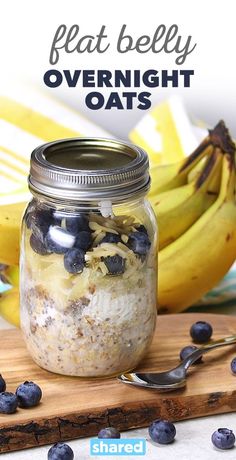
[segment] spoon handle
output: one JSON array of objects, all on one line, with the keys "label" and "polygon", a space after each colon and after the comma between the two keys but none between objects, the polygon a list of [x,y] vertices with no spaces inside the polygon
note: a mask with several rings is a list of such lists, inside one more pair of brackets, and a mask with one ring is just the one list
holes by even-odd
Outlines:
[{"label": "spoon handle", "polygon": [[183,360],[182,365],[186,370],[188,369],[190,365],[194,363],[199,357],[208,352],[217,348],[236,343],[236,335],[232,335],[232,336],[227,337],[216,340],[208,343],[195,351],[188,357]]}]

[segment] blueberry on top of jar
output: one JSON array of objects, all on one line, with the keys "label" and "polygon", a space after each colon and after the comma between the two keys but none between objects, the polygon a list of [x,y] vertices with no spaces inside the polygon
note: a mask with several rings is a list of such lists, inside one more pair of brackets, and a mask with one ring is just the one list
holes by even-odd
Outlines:
[{"label": "blueberry on top of jar", "polygon": [[110,275],[119,275],[124,273],[125,269],[125,259],[124,259],[119,255],[115,255],[113,256],[109,256],[102,258],[102,259],[106,266]]},{"label": "blueberry on top of jar", "polygon": [[86,215],[82,214],[80,215],[74,216],[70,216],[66,218],[66,227],[67,231],[73,235],[77,235],[80,232],[84,231],[88,232],[91,231],[89,227],[89,223],[88,218]]},{"label": "blueberry on top of jar", "polygon": [[67,251],[64,256],[64,266],[67,271],[72,274],[75,274],[80,273],[83,271],[85,264],[85,255],[83,250],[79,248],[72,248]]},{"label": "blueberry on top of jar", "polygon": [[120,235],[108,232],[109,233],[106,233],[105,237],[101,240],[100,244],[105,243],[116,243],[121,242],[121,240]]},{"label": "blueberry on top of jar", "polygon": [[147,234],[142,232],[136,231],[137,232],[132,232],[129,234],[129,238],[127,244],[130,249],[136,254],[140,256],[146,256],[150,248],[151,244],[151,243]]},{"label": "blueberry on top of jar", "polygon": [[50,226],[49,230],[45,238],[45,240],[46,246],[48,250],[57,254],[62,254],[67,253],[68,249],[72,248],[75,242],[75,236],[71,235],[68,231],[58,226]]},{"label": "blueberry on top of jar", "polygon": [[29,240],[31,248],[32,248],[35,253],[42,255],[50,254],[51,252],[47,247],[43,239],[43,242],[38,236],[33,233],[32,233]]},{"label": "blueberry on top of jar", "polygon": [[142,224],[140,224],[137,228],[136,226],[136,230],[139,232],[144,233],[148,235],[148,233],[146,227]]},{"label": "blueberry on top of jar", "polygon": [[37,230],[40,230],[44,236],[45,236],[49,228],[49,227],[53,222],[53,217],[52,210],[50,209],[35,209],[33,212],[28,214],[26,222],[29,229],[30,228],[34,233],[36,232],[37,234]]},{"label": "blueberry on top of jar", "polygon": [[85,251],[87,251],[90,247],[92,244],[92,240],[91,233],[87,231],[81,231],[76,235],[75,240],[74,247],[79,248]]}]

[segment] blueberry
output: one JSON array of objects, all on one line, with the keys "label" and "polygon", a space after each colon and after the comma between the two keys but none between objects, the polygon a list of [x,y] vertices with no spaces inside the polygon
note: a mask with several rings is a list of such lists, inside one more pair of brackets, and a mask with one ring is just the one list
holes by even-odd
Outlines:
[{"label": "blueberry", "polygon": [[[185,346],[180,352],[180,359],[181,361],[188,357],[190,355],[196,350],[198,349],[197,347],[193,345],[188,345],[190,346]],[[198,364],[202,362],[202,356],[200,356],[194,363],[194,364]]]},{"label": "blueberry", "polygon": [[167,444],[172,443],[174,439],[176,434],[176,430],[174,424],[166,420],[163,420],[159,419],[157,420],[156,420],[150,425],[149,430],[149,434],[152,440],[160,444]]},{"label": "blueberry", "polygon": [[143,233],[148,234],[147,230],[145,226],[141,224],[142,225],[139,225],[136,229],[137,231]]},{"label": "blueberry", "polygon": [[109,274],[114,275],[119,275],[124,273],[125,269],[125,259],[118,255],[113,255],[115,256],[109,256],[105,257],[102,259],[106,266],[109,272]]},{"label": "blueberry", "polygon": [[66,229],[73,235],[78,235],[76,234],[82,231],[91,231],[89,227],[88,217],[85,215],[82,214],[78,216],[71,216],[66,218]]},{"label": "blueberry", "polygon": [[225,428],[220,428],[213,433],[211,438],[213,445],[219,449],[226,450],[224,449],[229,449],[233,447],[235,443],[235,436],[232,430]]},{"label": "blueberry", "polygon": [[199,343],[203,343],[208,341],[212,335],[213,331],[212,326],[208,323],[204,321],[198,321],[192,325],[190,329],[190,334],[194,342]]},{"label": "blueberry", "polygon": [[101,240],[100,244],[105,243],[116,243],[121,242],[121,240],[120,235],[115,234],[111,233],[106,233],[105,237]]},{"label": "blueberry", "polygon": [[6,383],[1,374],[0,375],[0,392],[5,392],[6,388]]},{"label": "blueberry", "polygon": [[18,406],[18,400],[15,394],[14,393],[6,392],[1,392],[0,395],[0,413],[4,413],[9,414],[15,413]]},{"label": "blueberry", "polygon": [[26,221],[28,227],[32,230],[34,234],[41,238],[45,236],[48,231],[49,228],[53,221],[52,212],[52,210],[40,209],[36,209],[31,213],[27,216]]},{"label": "blueberry", "polygon": [[30,245],[33,250],[38,254],[43,255],[45,255],[51,252],[47,249],[47,248],[44,242],[37,236],[32,233],[30,237]]},{"label": "blueberry", "polygon": [[68,250],[64,256],[64,266],[66,270],[70,273],[74,274],[82,272],[85,265],[85,254],[83,250],[79,248],[73,248],[69,250]]},{"label": "blueberry", "polygon": [[26,381],[17,387],[16,391],[16,395],[18,399],[18,403],[19,407],[25,408],[32,407],[38,405],[42,397],[42,391],[40,387],[38,385],[31,381]]},{"label": "blueberry", "polygon": [[70,446],[64,443],[58,442],[51,447],[48,452],[48,460],[72,460],[74,459],[74,455],[73,451]]},{"label": "blueberry", "polygon": [[45,241],[46,246],[48,250],[57,254],[62,254],[67,253],[68,249],[72,248],[75,242],[75,236],[71,235],[68,231],[58,226],[51,226],[46,236]]},{"label": "blueberry", "polygon": [[120,434],[120,433],[116,428],[112,427],[108,427],[100,430],[98,434],[98,438],[103,439],[119,439],[121,437]]},{"label": "blueberry", "polygon": [[236,374],[236,357],[232,359],[231,364],[231,370],[233,374]]},{"label": "blueberry", "polygon": [[76,236],[74,247],[82,249],[86,252],[92,244],[92,240],[91,233],[86,231],[80,231]]},{"label": "blueberry", "polygon": [[133,232],[129,234],[129,237],[127,245],[134,253],[140,256],[145,256],[148,252],[150,248],[151,244],[151,243],[147,234],[142,232],[136,231],[138,232]]}]

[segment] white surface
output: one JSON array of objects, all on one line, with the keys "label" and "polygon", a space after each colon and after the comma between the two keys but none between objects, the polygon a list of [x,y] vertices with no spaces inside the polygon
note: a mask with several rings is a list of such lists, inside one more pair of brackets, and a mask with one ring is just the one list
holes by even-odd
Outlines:
[{"label": "white surface", "polygon": [[[213,447],[211,440],[211,436],[214,431],[221,427],[226,427],[232,429],[236,435],[236,413],[231,413],[207,417],[175,423],[177,433],[175,442],[168,446],[154,445],[150,440],[147,429],[133,430],[126,432],[122,432],[122,437],[133,438],[143,438],[147,439],[147,452],[145,456],[140,456],[139,459],[158,460],[218,460],[223,454],[225,459],[231,460],[236,458],[236,447],[228,451],[219,451]],[[46,460],[50,445],[38,448],[30,449],[2,455],[2,460]],[[95,460],[102,459],[102,456],[96,456],[90,457],[89,452],[90,448],[89,443],[89,438],[82,439],[68,442],[74,452],[75,456],[74,460]],[[10,327],[5,321],[0,318],[0,328],[6,329]],[[131,459],[138,460],[133,456],[122,456],[121,458],[125,460]],[[107,457],[112,460],[119,457]],[[236,313],[232,310],[231,313]]]},{"label": "white surface", "polygon": [[[227,427],[235,430],[236,418],[236,414],[228,414],[197,419],[190,421],[179,422],[175,423],[177,434],[174,443],[166,446],[154,445],[150,440],[147,429],[135,430],[121,433],[123,438],[143,438],[147,439],[147,451],[146,455],[137,458],[148,460],[218,460],[223,454],[225,459],[232,460],[236,458],[236,448],[226,451],[220,451],[214,448],[211,442],[211,435],[218,427]],[[2,454],[2,460],[46,460],[49,446],[25,450],[9,454]],[[74,460],[101,460],[103,456],[90,456],[89,453],[90,448],[89,443],[89,438],[82,439],[68,442],[74,452],[75,456]],[[123,460],[133,459],[136,460],[135,456],[121,456]],[[118,459],[118,456],[107,457],[113,460],[114,458]]]}]

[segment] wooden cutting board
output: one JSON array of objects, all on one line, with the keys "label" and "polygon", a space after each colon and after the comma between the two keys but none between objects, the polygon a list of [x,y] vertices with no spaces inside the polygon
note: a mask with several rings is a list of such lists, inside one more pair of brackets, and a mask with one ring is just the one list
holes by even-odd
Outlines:
[{"label": "wooden cutting board", "polygon": [[[26,410],[20,409],[13,415],[0,415],[0,452],[6,452],[82,437],[96,435],[101,428],[112,425],[121,430],[148,426],[155,418],[163,417],[173,421],[232,411],[236,411],[236,377],[230,373],[230,361],[236,354],[236,346],[230,346],[210,353],[204,357],[204,364],[193,366],[189,372],[187,388],[167,393],[133,387],[122,384],[115,379],[83,379],[60,376],[40,369],[32,360],[25,347],[19,330],[9,330],[1,332],[0,371],[6,380],[8,391],[14,391],[19,384],[26,380],[32,380],[39,384],[43,391],[43,399],[38,407]],[[190,343],[189,330],[192,323],[198,320],[208,320],[213,326],[215,339],[236,333],[236,317],[222,315],[204,314],[200,312],[167,316],[159,316],[154,340],[148,355],[139,367],[139,370],[165,370],[175,366],[178,362],[179,349]]]}]

